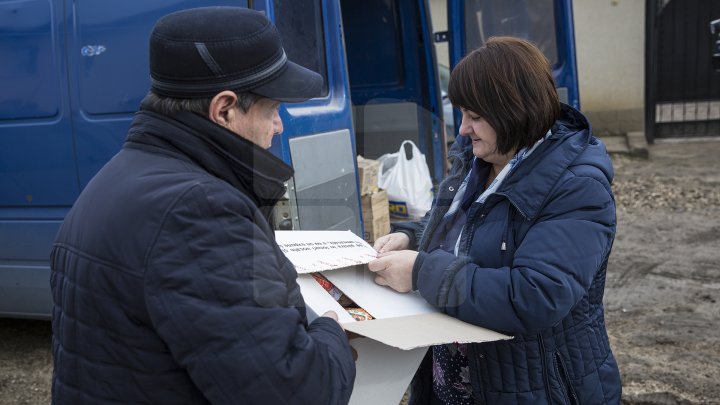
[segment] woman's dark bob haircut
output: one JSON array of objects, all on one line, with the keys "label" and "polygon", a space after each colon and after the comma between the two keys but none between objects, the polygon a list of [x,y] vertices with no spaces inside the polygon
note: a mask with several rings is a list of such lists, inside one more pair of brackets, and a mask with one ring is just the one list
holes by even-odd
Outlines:
[{"label": "woman's dark bob haircut", "polygon": [[531,146],[546,134],[560,115],[560,104],[548,60],[538,48],[529,42],[521,39],[509,37],[492,37],[483,46],[466,55],[452,71],[448,88],[448,96],[453,105],[467,110],[484,118],[497,134],[497,149],[500,154],[504,154]]}]

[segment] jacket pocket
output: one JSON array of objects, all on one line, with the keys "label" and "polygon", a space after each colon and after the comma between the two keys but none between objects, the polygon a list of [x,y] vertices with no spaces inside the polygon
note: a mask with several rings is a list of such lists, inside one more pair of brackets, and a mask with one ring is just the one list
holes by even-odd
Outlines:
[{"label": "jacket pocket", "polygon": [[554,370],[567,404],[572,405],[580,405],[578,398],[573,387],[564,361],[559,351],[555,351],[553,355],[553,362],[555,370]]}]

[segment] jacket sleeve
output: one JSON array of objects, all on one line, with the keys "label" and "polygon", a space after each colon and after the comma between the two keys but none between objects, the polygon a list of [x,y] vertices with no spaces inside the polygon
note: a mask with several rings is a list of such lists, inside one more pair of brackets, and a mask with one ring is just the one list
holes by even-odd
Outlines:
[{"label": "jacket sleeve", "polygon": [[438,250],[420,255],[414,269],[418,289],[426,300],[458,319],[492,329],[509,333],[531,333],[556,325],[586,295],[598,271],[604,267],[615,235],[615,208],[613,196],[599,181],[586,177],[572,177],[554,192],[537,219],[515,251],[511,267],[493,268],[479,267],[467,257],[460,257]]},{"label": "jacket sleeve", "polygon": [[355,366],[345,333],[333,319],[320,317],[307,327],[303,313],[288,303],[289,286],[296,286],[294,269],[275,247],[258,221],[265,221],[248,201],[215,184],[197,185],[187,192],[167,215],[147,260],[144,295],[153,326],[178,364],[185,368],[191,379],[211,403],[278,404],[343,404],[348,402],[355,378]]},{"label": "jacket sleeve", "polygon": [[[444,199],[438,199],[440,193],[436,192],[435,199],[433,200],[432,207],[423,217],[413,221],[403,221],[391,223],[391,232],[401,232],[405,234],[409,237],[409,249],[417,250],[423,234],[433,212],[438,209],[438,205],[449,207],[454,197],[454,193],[446,195]],[[470,154],[472,149],[469,142],[469,138],[465,137],[458,137],[453,144],[449,153],[450,158],[452,165],[445,181],[455,176],[455,187],[457,188],[467,173],[467,169],[464,165],[461,157],[463,148],[467,149],[466,154]]]},{"label": "jacket sleeve", "polygon": [[409,249],[416,250],[422,234],[432,210],[430,210],[421,218],[416,221],[404,221],[391,223],[391,232],[400,232],[406,234],[409,239]]}]

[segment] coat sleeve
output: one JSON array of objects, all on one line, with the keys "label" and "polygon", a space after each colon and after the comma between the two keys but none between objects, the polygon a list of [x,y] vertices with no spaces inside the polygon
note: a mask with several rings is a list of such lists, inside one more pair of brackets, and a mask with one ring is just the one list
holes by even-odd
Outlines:
[{"label": "coat sleeve", "polygon": [[586,294],[599,270],[605,266],[615,234],[615,208],[613,196],[598,180],[585,177],[572,177],[561,186],[547,203],[534,224],[516,248],[511,267],[493,268],[481,267],[464,257],[460,257],[438,250],[420,255],[414,269],[418,289],[429,302],[461,320],[499,331],[526,334],[553,326],[563,319]]},{"label": "coat sleeve", "polygon": [[217,185],[198,185],[188,191],[168,214],[147,259],[144,294],[153,326],[164,341],[176,362],[186,369],[192,381],[211,403],[278,404],[342,404],[348,402],[355,376],[355,366],[345,333],[333,319],[320,317],[307,327],[303,313],[288,303],[289,288],[296,286],[294,268],[279,252],[257,221],[264,221],[257,210],[235,194],[227,198],[228,191]]},{"label": "coat sleeve", "polygon": [[391,232],[400,232],[406,234],[409,239],[409,249],[417,249],[423,231],[427,223],[429,216],[432,211],[428,211],[423,217],[416,221],[404,221],[391,223]]}]

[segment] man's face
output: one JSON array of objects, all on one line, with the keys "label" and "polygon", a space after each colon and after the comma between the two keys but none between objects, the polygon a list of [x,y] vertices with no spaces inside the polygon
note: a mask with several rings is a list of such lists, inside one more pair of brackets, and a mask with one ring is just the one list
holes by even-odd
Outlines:
[{"label": "man's face", "polygon": [[233,107],[233,111],[229,116],[227,128],[242,137],[267,150],[271,146],[273,135],[282,133],[283,129],[283,125],[278,110],[281,103],[271,99],[263,98],[252,105],[248,112],[243,112],[241,108],[237,106]]}]

